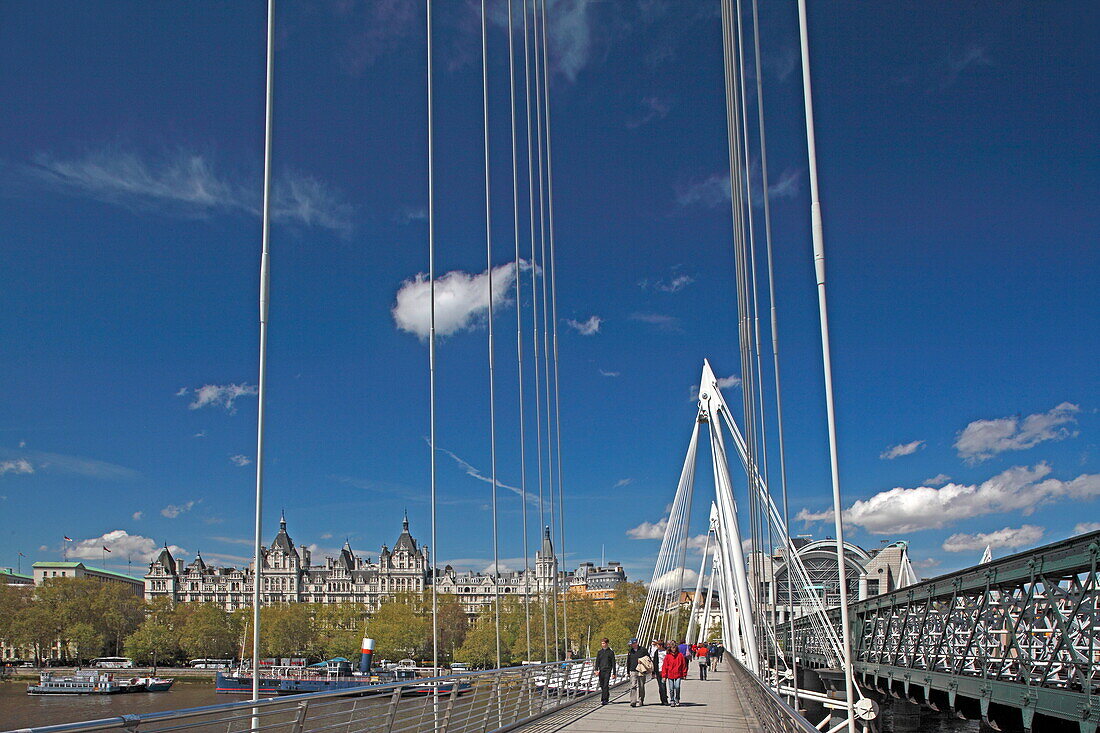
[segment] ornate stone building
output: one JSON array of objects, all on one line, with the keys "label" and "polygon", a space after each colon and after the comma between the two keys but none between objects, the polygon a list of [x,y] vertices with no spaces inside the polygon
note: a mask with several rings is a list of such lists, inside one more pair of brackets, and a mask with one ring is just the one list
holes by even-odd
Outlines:
[{"label": "ornate stone building", "polygon": [[[377,562],[355,554],[346,542],[337,557],[325,557],[323,564],[313,565],[309,548],[295,545],[287,531],[285,517],[280,518],[280,529],[270,546],[261,550],[262,572],[261,605],[297,602],[322,603],[361,603],[369,610],[376,609],[386,597],[401,592],[421,592],[428,583],[429,548],[419,546],[409,532],[408,516],[402,521],[402,530],[392,550],[383,544]],[[165,547],[151,564],[145,578],[145,597],[149,600],[158,597],[169,597],[178,602],[213,602],[229,610],[252,606],[254,579],[253,563],[241,568],[208,566],[199,554],[189,565],[173,557]]]},{"label": "ornate stone building", "polygon": [[[377,562],[355,554],[347,542],[336,557],[325,557],[323,563],[314,566],[309,548],[296,546],[287,532],[285,516],[280,521],[280,529],[269,547],[262,549],[261,605],[298,602],[333,604],[338,603],[360,603],[372,612],[388,597],[401,592],[420,592],[428,589],[431,577],[428,547],[419,546],[410,533],[407,515],[393,549],[382,545]],[[532,569],[502,572],[497,580],[492,573],[458,572],[448,564],[435,578],[437,592],[455,594],[471,617],[492,607],[494,597],[549,597],[550,593],[599,591],[612,596],[617,583],[625,581],[625,574],[617,562],[604,569],[583,563],[576,573],[560,572],[548,526]],[[145,575],[145,598],[168,597],[177,602],[212,602],[230,610],[252,606],[254,574],[252,564],[243,568],[211,566],[198,556],[189,565],[176,558],[164,547]]]}]

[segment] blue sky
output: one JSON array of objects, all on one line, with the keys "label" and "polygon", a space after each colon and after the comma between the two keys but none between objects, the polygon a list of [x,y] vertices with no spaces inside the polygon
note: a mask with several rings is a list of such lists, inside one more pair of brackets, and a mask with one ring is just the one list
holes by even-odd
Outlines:
[{"label": "blue sky", "polygon": [[[1100,519],[1097,443],[1100,245],[1097,15],[1087,3],[910,6],[811,2],[810,29],[827,249],[843,493],[855,542],[907,539],[924,575],[974,563],[988,541],[998,554],[1060,538]],[[250,537],[255,453],[258,252],[263,110],[264,11],[262,3],[40,5],[2,2],[0,11],[0,272],[0,512],[0,566],[60,557],[63,534],[95,563],[106,535],[114,568],[167,542],[183,555],[241,563]],[[634,578],[648,578],[659,542],[644,537],[672,497],[695,411],[688,394],[706,357],[723,377],[738,371],[718,3],[551,1],[549,31],[567,562],[618,558]],[[284,507],[294,540],[330,551],[346,539],[367,555],[395,539],[406,507],[416,536],[428,540],[427,348],[394,317],[399,290],[427,269],[423,3],[348,2],[280,5],[277,34],[266,524],[272,537]],[[440,2],[436,20],[437,268],[452,275],[455,329],[439,347],[440,559],[482,570],[491,560],[489,501],[489,459],[486,330],[475,277],[486,271],[478,8],[472,1]],[[812,518],[830,503],[794,3],[765,3],[760,12],[791,502],[795,530],[825,536],[832,526]],[[493,0],[489,55],[494,262],[508,276],[513,252],[505,10]],[[519,486],[514,290],[496,308],[499,477]],[[519,499],[500,489],[501,556],[512,568],[523,562]],[[532,440],[527,485],[537,488]],[[529,279],[521,310],[530,319]]]}]

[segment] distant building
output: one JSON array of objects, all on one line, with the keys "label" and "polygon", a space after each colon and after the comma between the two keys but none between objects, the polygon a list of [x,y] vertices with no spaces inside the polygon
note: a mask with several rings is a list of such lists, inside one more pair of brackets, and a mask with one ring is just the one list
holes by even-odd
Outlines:
[{"label": "distant building", "polygon": [[592,598],[597,601],[608,602],[613,599],[619,585],[626,581],[625,571],[619,563],[613,562],[605,567],[598,567],[589,562],[582,563],[575,572],[562,572],[558,570],[558,564],[549,527],[545,527],[540,547],[535,556],[534,569],[502,572],[497,576],[490,572],[457,572],[448,564],[438,576],[436,583],[437,592],[455,594],[469,616],[474,616],[491,608],[495,597],[536,600],[554,593],[568,593]]},{"label": "distant building", "polygon": [[[867,550],[846,541],[844,553],[849,600],[856,600],[889,592],[919,581],[909,560],[906,541],[898,541],[879,549]],[[788,587],[788,567],[785,548],[779,548],[771,557],[762,552],[748,558],[749,581],[765,601],[766,607],[774,607],[779,621],[785,621],[792,614],[797,617],[807,610],[797,582],[793,583],[794,595],[793,600]],[[811,584],[827,608],[840,604],[839,564],[837,560],[836,541],[832,539],[813,541],[802,538],[792,538],[792,543],[806,570]]]},{"label": "distant building", "polygon": [[611,602],[616,596],[619,586],[626,582],[626,574],[620,563],[612,562],[605,566],[597,566],[591,562],[582,562],[568,579],[568,592],[574,596],[579,596],[602,603]]},{"label": "distant building", "polygon": [[[309,548],[295,545],[288,533],[285,516],[280,518],[280,529],[270,546],[261,550],[262,572],[261,605],[300,602],[332,604],[341,603],[359,603],[374,611],[386,597],[402,592],[421,592],[428,583],[429,552],[427,547],[419,546],[410,533],[407,515],[402,523],[402,530],[392,550],[383,544],[377,562],[355,554],[347,541],[337,557],[325,557],[323,564],[313,565]],[[177,602],[203,602],[216,603],[229,611],[253,605],[254,562],[243,568],[210,566],[199,556],[189,564],[173,557],[166,546],[151,564],[145,577],[144,590],[146,598],[168,597]]]},{"label": "distant building", "polygon": [[33,575],[28,575],[17,572],[11,568],[0,568],[0,584],[12,586],[16,586],[27,585],[32,586],[36,583]]},{"label": "distant building", "polygon": [[141,598],[144,593],[144,583],[142,579],[119,573],[88,566],[81,562],[35,562],[33,566],[34,582],[36,586],[54,578],[61,578],[70,577],[90,579],[105,583],[118,584],[123,586]]}]

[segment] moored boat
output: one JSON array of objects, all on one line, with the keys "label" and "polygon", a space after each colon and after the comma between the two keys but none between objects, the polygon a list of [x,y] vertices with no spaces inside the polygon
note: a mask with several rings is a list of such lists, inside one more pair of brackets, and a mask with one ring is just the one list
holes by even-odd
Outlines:
[{"label": "moored boat", "polygon": [[27,693],[33,695],[56,694],[116,694],[124,691],[122,685],[114,679],[112,674],[95,671],[78,671],[68,675],[45,673],[41,674],[39,683],[28,686]]}]

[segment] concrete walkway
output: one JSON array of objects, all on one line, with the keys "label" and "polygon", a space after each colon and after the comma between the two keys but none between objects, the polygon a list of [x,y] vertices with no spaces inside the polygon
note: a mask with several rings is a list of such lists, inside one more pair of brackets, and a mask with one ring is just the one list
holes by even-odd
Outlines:
[{"label": "concrete walkway", "polygon": [[674,708],[661,705],[656,681],[650,680],[646,686],[646,701],[644,707],[630,708],[629,683],[612,689],[610,703],[602,707],[598,696],[519,729],[523,733],[555,733],[560,730],[575,733],[598,733],[680,731],[704,733],[755,733],[763,730],[746,701],[742,699],[728,671],[711,672],[707,681],[699,681],[697,665],[692,664],[693,676],[682,682],[681,705]]}]

